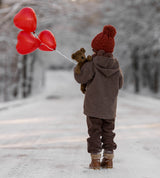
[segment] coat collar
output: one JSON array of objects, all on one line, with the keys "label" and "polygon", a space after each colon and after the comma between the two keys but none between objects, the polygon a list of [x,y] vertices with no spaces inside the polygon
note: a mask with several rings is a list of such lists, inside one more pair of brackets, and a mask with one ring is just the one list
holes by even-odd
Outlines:
[{"label": "coat collar", "polygon": [[100,51],[92,50],[96,53],[92,55],[94,56],[92,57],[97,56],[102,56],[110,58],[113,58],[113,54],[111,53],[107,53],[103,50],[98,50]]}]

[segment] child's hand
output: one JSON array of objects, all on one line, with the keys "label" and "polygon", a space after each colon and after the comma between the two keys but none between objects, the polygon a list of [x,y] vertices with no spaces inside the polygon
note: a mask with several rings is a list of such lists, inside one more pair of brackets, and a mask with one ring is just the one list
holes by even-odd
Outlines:
[{"label": "child's hand", "polygon": [[92,60],[92,56],[88,55],[87,58],[88,61],[91,61]]}]

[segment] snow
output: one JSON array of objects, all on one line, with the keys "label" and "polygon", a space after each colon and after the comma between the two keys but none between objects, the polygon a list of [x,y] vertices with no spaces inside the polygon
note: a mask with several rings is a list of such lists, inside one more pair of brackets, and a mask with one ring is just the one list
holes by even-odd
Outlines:
[{"label": "snow", "polygon": [[123,90],[120,94],[118,102],[118,109],[116,121],[116,141],[119,148],[115,151],[114,168],[110,170],[91,170],[87,168],[90,161],[90,156],[87,152],[86,147],[87,130],[85,117],[82,113],[83,100],[83,96],[79,90],[79,86],[74,80],[72,71],[49,71],[47,74],[47,79],[45,92],[38,96],[27,100],[27,101],[20,100],[18,107],[9,107],[15,105],[10,103],[7,110],[7,104],[5,109],[0,111],[0,153],[1,165],[0,178],[64,178],[83,178],[92,177],[99,178],[103,177],[114,178],[118,177],[131,178],[156,178],[160,177],[160,171],[159,167],[160,163],[160,119],[159,100],[126,93]]}]

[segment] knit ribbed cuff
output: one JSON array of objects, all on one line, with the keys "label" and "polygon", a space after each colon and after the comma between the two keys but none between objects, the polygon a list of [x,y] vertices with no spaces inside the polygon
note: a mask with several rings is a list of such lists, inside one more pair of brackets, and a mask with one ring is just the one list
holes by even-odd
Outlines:
[{"label": "knit ribbed cuff", "polygon": [[101,158],[101,154],[97,153],[98,154],[91,154],[91,158],[94,159],[100,159]]},{"label": "knit ribbed cuff", "polygon": [[114,154],[112,153],[113,154],[108,154],[104,153],[103,156],[105,158],[111,160],[114,158]]}]

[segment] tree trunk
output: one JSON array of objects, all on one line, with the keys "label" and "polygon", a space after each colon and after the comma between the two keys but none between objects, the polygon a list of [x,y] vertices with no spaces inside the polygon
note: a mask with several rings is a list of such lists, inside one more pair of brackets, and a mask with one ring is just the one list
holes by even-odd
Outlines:
[{"label": "tree trunk", "polygon": [[158,93],[159,89],[159,72],[158,68],[159,70],[158,64],[156,64],[155,72],[154,73],[154,74],[153,78],[154,76],[154,80],[153,87],[154,93]]},{"label": "tree trunk", "polygon": [[23,57],[22,64],[23,68],[22,66],[22,94],[23,98],[26,98],[27,96],[27,90],[26,92],[27,86],[27,55],[24,55]]},{"label": "tree trunk", "polygon": [[17,69],[17,72],[15,81],[16,85],[13,91],[13,95],[15,98],[18,97],[19,93],[19,89],[20,75],[21,73],[19,69]]},{"label": "tree trunk", "polygon": [[5,60],[4,65],[5,63],[4,68],[5,66],[4,71],[5,71],[4,74],[4,89],[3,87],[4,93],[3,91],[4,95],[4,101],[8,101],[9,100],[8,87],[8,62],[9,61]]},{"label": "tree trunk", "polygon": [[28,80],[28,94],[29,96],[32,92],[33,76],[34,76],[34,66],[36,59],[35,53],[34,53],[31,60],[30,67],[30,76]]},{"label": "tree trunk", "polygon": [[11,65],[12,67],[13,76],[12,77],[12,83],[14,86],[14,88],[12,92],[13,97],[16,98],[18,96],[19,88],[18,89],[19,85],[20,75],[20,71],[18,67],[18,63],[19,59],[18,54],[17,55],[16,54],[14,58],[13,56],[13,61]]},{"label": "tree trunk", "polygon": [[143,87],[146,87],[147,85],[147,77],[148,67],[147,62],[145,62],[143,63],[142,72],[142,81]]},{"label": "tree trunk", "polygon": [[139,86],[139,68],[138,59],[136,56],[133,60],[132,66],[133,66],[134,75],[135,87],[135,93],[138,93],[140,89]]}]

